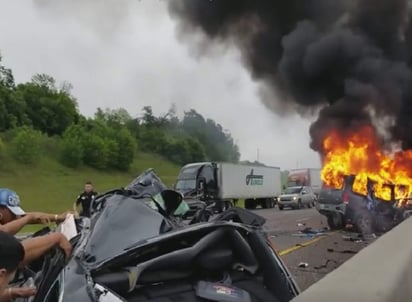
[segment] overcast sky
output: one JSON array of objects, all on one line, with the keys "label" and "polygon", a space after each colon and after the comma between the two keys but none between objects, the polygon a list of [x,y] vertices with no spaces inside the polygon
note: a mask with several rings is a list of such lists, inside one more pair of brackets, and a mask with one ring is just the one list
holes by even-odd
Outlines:
[{"label": "overcast sky", "polygon": [[125,108],[134,116],[139,115],[143,106],[151,104],[156,114],[166,112],[172,103],[176,103],[179,113],[192,108],[220,123],[232,133],[240,148],[242,159],[255,160],[259,149],[259,161],[282,168],[309,167],[320,167],[319,158],[309,147],[308,121],[295,116],[279,116],[264,107],[258,97],[257,86],[242,66],[236,49],[229,49],[224,52],[215,51],[213,55],[199,57],[194,55],[189,44],[178,40],[174,21],[169,17],[164,0],[34,0],[13,1],[0,0],[0,48],[4,64],[12,69],[17,82],[28,81],[34,73],[46,73],[51,75],[59,82],[66,80],[74,86],[73,93],[78,100],[80,112],[86,115],[93,115],[97,107]]}]

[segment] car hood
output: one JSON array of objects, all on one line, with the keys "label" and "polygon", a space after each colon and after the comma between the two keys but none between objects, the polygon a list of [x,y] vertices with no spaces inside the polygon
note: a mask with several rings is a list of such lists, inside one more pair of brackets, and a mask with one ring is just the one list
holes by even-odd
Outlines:
[{"label": "car hood", "polygon": [[150,238],[155,237],[161,234],[171,231],[175,226],[160,213],[150,207],[151,199],[135,199],[132,197],[115,194],[106,198],[105,206],[101,213],[93,217],[91,227],[87,234],[86,243],[83,249],[82,259],[85,265],[91,267],[96,267],[99,263],[117,255],[129,247]]},{"label": "car hood", "polygon": [[[170,231],[179,226],[169,216],[165,215],[164,208],[164,201],[158,199],[159,193],[167,189],[153,169],[149,169],[141,174],[129,184],[126,188],[110,191],[96,198],[93,205],[94,212],[90,221],[90,227],[82,230],[81,234],[82,238],[82,245],[78,249],[78,257],[84,266],[90,268],[97,267],[100,263],[116,256],[131,246],[150,238],[157,236]],[[157,206],[154,201],[158,202]]]},{"label": "car hood", "polygon": [[278,197],[283,198],[281,197],[290,198],[297,197],[299,194],[282,194]]}]

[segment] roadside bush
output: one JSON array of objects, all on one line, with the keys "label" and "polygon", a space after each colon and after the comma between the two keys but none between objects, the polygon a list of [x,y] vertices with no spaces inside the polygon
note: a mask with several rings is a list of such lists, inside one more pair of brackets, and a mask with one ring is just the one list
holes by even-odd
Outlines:
[{"label": "roadside bush", "polygon": [[4,155],[5,151],[5,144],[4,144],[2,139],[1,138],[0,136],[0,157],[2,157]]},{"label": "roadside bush", "polygon": [[84,131],[81,126],[77,125],[72,125],[64,132],[60,148],[60,156],[59,158],[61,163],[66,166],[74,168],[82,164],[84,155]]},{"label": "roadside bush", "polygon": [[21,163],[26,164],[32,164],[38,160],[40,156],[41,152],[41,146],[42,134],[38,131],[28,127],[23,127],[16,129],[15,136],[11,142],[11,147],[12,153],[14,158]]},{"label": "roadside bush", "polygon": [[107,155],[108,160],[107,161],[107,167],[110,168],[116,169],[117,167],[118,162],[119,146],[117,142],[115,140],[111,139],[106,139]]},{"label": "roadside bush", "polygon": [[64,138],[61,145],[60,155],[60,159],[61,163],[68,167],[75,168],[82,164],[83,160],[83,147],[80,141],[77,140],[73,138]]},{"label": "roadside bush", "polygon": [[136,153],[137,147],[137,143],[135,139],[132,135],[128,129],[122,128],[118,133],[116,137],[118,147],[116,160],[116,164],[115,168],[123,171],[127,171],[130,167],[133,162]]},{"label": "roadside bush", "polygon": [[84,151],[84,155],[83,159],[84,163],[92,167],[99,169],[103,169],[107,168],[109,150],[105,140],[97,135],[92,134],[88,134],[83,142]]}]

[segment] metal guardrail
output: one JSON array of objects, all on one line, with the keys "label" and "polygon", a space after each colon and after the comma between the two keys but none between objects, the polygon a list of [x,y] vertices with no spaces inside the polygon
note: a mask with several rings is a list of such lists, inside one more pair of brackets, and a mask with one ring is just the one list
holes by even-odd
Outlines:
[{"label": "metal guardrail", "polygon": [[345,302],[349,301],[376,302],[381,302],[410,301],[412,296],[412,286],[410,285],[412,281],[412,242],[411,237],[412,223],[412,219],[408,218],[392,230],[382,236],[330,273],[296,297],[292,302],[315,302],[324,301]]}]

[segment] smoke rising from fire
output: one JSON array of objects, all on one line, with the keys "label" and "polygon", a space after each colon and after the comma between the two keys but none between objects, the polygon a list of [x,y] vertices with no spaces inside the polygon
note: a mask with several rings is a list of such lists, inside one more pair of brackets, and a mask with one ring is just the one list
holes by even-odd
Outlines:
[{"label": "smoke rising from fire", "polygon": [[262,98],[269,108],[277,109],[288,107],[301,112],[311,112],[315,109],[320,109],[318,118],[310,127],[311,146],[315,151],[322,152],[324,138],[332,129],[344,132],[360,129],[366,125],[377,125],[376,121],[390,121],[382,124],[393,143],[399,140],[403,149],[412,148],[412,29],[410,0],[305,0],[271,0],[175,0],[169,2],[169,12],[179,21],[179,30],[183,35],[201,33],[207,41],[230,44],[234,43],[240,49],[244,63],[253,78],[260,81],[265,88],[271,90],[277,98]]}]

